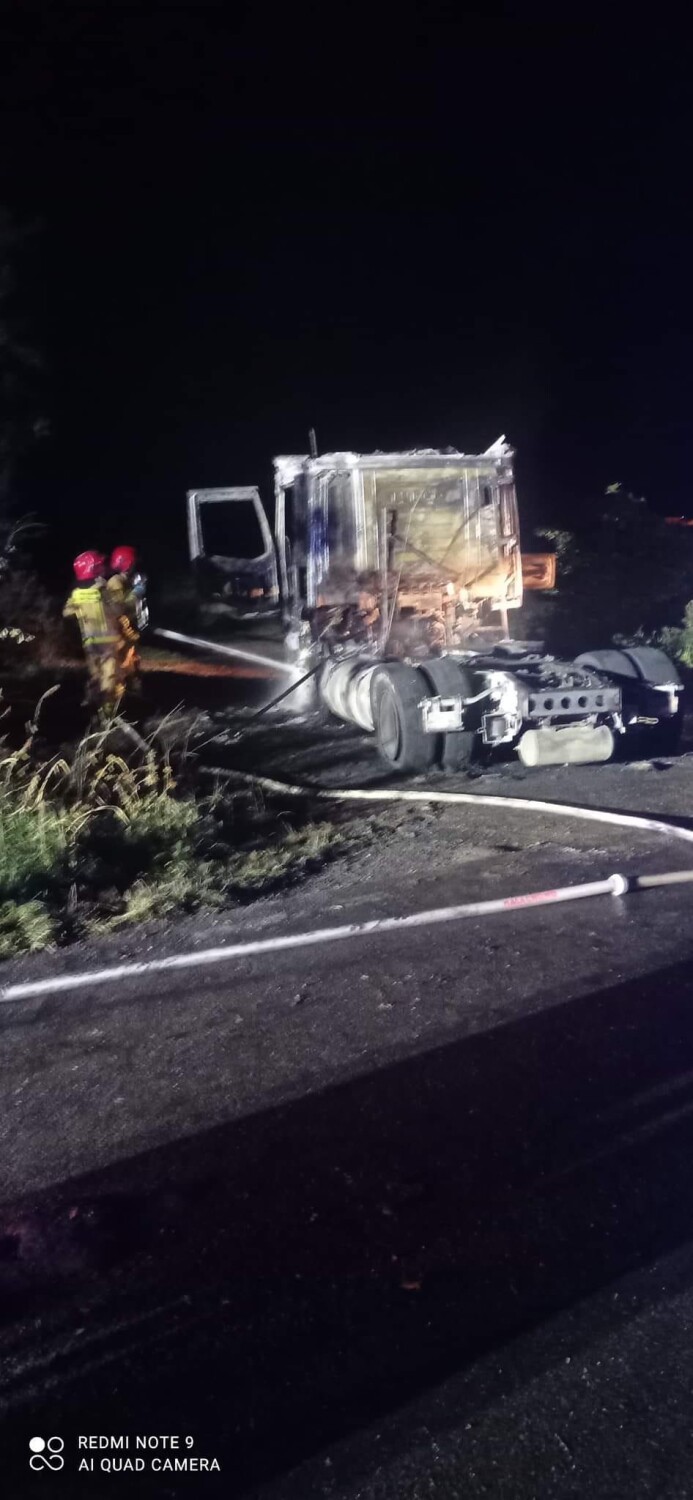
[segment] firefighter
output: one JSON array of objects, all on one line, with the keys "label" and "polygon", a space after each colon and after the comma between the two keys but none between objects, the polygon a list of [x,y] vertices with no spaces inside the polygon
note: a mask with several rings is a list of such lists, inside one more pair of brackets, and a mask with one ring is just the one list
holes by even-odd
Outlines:
[{"label": "firefighter", "polygon": [[105,578],[106,560],[99,552],[87,551],[80,554],[73,562],[76,583],[63,609],[63,617],[76,619],[79,625],[87,668],[87,702],[100,708],[115,710],[125,689],[120,663],[121,641],[117,616],[108,594]]},{"label": "firefighter", "polygon": [[120,638],[119,662],[124,685],[140,690],[140,662],[138,648],[146,607],[143,601],[144,582],[137,570],[137,558],[135,549],[129,546],[119,546],[113,550],[110,560],[110,576],[106,585],[109,598],[117,619]]}]

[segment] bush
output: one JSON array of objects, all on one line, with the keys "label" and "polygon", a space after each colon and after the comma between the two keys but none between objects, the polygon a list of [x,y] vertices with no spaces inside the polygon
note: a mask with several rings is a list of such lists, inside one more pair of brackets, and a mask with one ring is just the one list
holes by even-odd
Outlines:
[{"label": "bush", "polygon": [[8,671],[24,670],[28,663],[51,664],[59,658],[62,639],[62,623],[56,608],[33,574],[25,572],[0,572],[0,667]]},{"label": "bush", "polygon": [[693,601],[689,601],[686,606],[682,623],[680,627],[665,627],[659,634],[657,644],[673,659],[686,668],[693,669]]},{"label": "bush", "polygon": [[[170,751],[171,726],[168,720],[146,741],[120,717],[108,729],[86,736],[68,755],[42,761],[36,749],[36,722],[24,747],[0,761],[0,958],[178,910],[250,898],[308,871],[350,841],[347,835],[328,823],[293,827],[285,811],[280,815],[242,790],[201,799],[178,784],[185,779],[185,751]],[[305,811],[298,805],[293,817],[305,820]],[[177,753],[180,761],[175,775],[171,755]]]},{"label": "bush", "polygon": [[693,531],[669,525],[640,499],[623,491],[622,486],[610,486],[601,504],[599,513],[573,533],[542,528],[536,535],[553,546],[557,555],[557,588],[549,594],[528,594],[519,615],[517,631],[527,638],[542,638],[553,652],[570,656],[581,650],[606,646],[617,637],[648,642],[670,630],[679,650],[681,636],[675,622],[680,619],[689,597],[693,572]]},{"label": "bush", "polygon": [[10,671],[24,671],[29,664],[54,665],[64,654],[64,633],[58,609],[31,569],[26,548],[45,529],[29,517],[14,523],[0,517],[0,667]]},{"label": "bush", "polygon": [[0,953],[44,945],[128,912],[128,891],[141,877],[160,879],[171,895],[173,874],[177,901],[204,888],[206,874],[200,867],[196,842],[202,811],[191,798],[179,798],[171,765],[155,741],[144,742],[123,720],[108,729],[85,737],[71,756],[36,763],[34,732],[21,749],[0,761]]},{"label": "bush", "polygon": [[25,951],[37,951],[51,944],[54,934],[53,922],[45,905],[39,901],[20,902],[0,902],[0,959],[7,958],[18,952]]}]

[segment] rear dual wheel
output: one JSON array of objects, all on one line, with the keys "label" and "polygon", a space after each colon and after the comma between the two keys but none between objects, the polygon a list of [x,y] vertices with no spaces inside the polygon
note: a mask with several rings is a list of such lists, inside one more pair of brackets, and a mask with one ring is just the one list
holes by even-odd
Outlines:
[{"label": "rear dual wheel", "polygon": [[467,675],[449,659],[441,658],[416,667],[403,663],[389,663],[376,668],[371,683],[371,702],[376,738],[381,756],[392,769],[404,774],[423,774],[437,764],[450,771],[462,770],[470,760],[475,736],[473,732],[459,731],[446,734],[431,734],[424,731],[420,705],[423,698],[437,696],[469,695],[471,690],[466,680]]},{"label": "rear dual wheel", "polygon": [[[630,711],[651,713],[653,705],[652,689],[670,685],[682,691],[683,685],[677,669],[663,651],[648,645],[621,649],[609,648],[583,653],[575,658],[576,664],[608,674],[621,688],[625,707]],[[683,705],[679,694],[677,712],[659,718],[657,723],[646,728],[640,726],[626,735],[626,744],[633,743],[640,746],[645,753],[668,756],[674,754],[679,750],[683,727]]]},{"label": "rear dual wheel", "polygon": [[661,719],[657,725],[651,731],[651,738],[650,742],[656,754],[663,756],[669,756],[677,754],[680,748],[683,728],[683,711],[680,706],[676,713],[670,717]]},{"label": "rear dual wheel", "polygon": [[435,762],[436,736],[428,734],[423,730],[420,702],[427,695],[428,685],[419,670],[403,663],[392,663],[376,669],[371,682],[371,701],[376,738],[381,756],[396,771],[412,774],[429,770]]}]

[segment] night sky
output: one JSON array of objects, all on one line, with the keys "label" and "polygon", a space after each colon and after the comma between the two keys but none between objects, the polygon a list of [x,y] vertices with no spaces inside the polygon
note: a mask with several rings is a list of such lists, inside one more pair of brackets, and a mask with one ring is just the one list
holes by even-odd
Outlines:
[{"label": "night sky", "polygon": [[692,278],[690,59],[679,34],[610,8],[517,5],[397,7],[388,22],[378,6],[288,8],[107,2],[103,4],[17,4],[3,14],[1,201],[45,224],[39,251],[25,271],[24,293],[35,334],[49,356],[46,406],[55,434],[25,473],[23,498],[58,520],[70,545],[139,540],[149,553],[182,533],[184,491],[191,485],[259,482],[268,487],[273,453],[305,450],[311,425],[322,449],[446,445],[478,450],[504,431],[517,447],[520,500],[526,520],[570,521],[607,483],[622,480],[666,513],[693,511],[690,489]]}]

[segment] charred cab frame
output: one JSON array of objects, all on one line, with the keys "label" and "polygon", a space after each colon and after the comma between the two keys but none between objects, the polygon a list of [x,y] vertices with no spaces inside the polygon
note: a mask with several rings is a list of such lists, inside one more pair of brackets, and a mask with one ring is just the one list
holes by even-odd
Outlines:
[{"label": "charred cab frame", "polygon": [[[266,601],[276,600],[278,580],[286,648],[301,675],[313,669],[320,699],[334,714],[376,735],[381,754],[392,769],[411,773],[462,769],[477,750],[511,747],[527,765],[609,760],[619,742],[644,736],[650,750],[674,750],[682,723],[682,682],[666,655],[650,647],[586,652],[569,662],[546,655],[541,643],[511,641],[509,623],[527,587],[553,587],[556,560],[548,554],[521,558],[512,449],[501,439],[482,455],[429,449],[395,453],[294,455],[275,458],[275,551],[257,489],[191,491],[188,497],[191,557],[202,559],[200,506],[207,502],[253,498],[267,550],[256,562],[263,575]],[[240,560],[215,557],[209,560],[228,578]]]},{"label": "charred cab frame", "polygon": [[[194,489],[187,492],[187,517],[189,553],[195,575],[202,614],[224,613],[237,617],[252,617],[258,614],[277,611],[279,596],[278,577],[274,542],[258,487],[238,486],[227,488]],[[263,551],[255,556],[236,556],[209,552],[205,543],[204,517],[209,508],[219,506],[233,507],[252,506],[263,544]],[[229,525],[229,535],[233,537],[234,527],[232,520]]]}]

